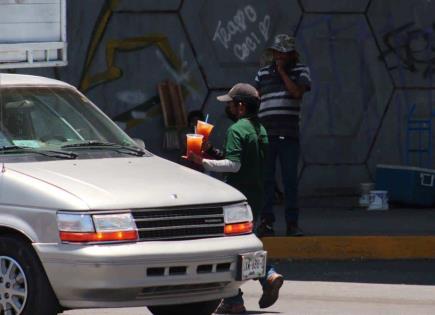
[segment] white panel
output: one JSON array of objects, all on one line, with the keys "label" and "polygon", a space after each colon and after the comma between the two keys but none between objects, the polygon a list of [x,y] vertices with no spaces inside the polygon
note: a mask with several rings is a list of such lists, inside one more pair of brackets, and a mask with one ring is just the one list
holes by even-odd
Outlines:
[{"label": "white panel", "polygon": [[23,61],[27,60],[26,53],[25,51],[7,51],[5,52],[1,52],[0,57],[0,63],[3,62],[14,62]]},{"label": "white panel", "polygon": [[[38,61],[47,61],[46,58],[46,52],[44,51],[35,51],[33,52],[34,56],[34,58],[33,56],[35,62]],[[48,51],[48,54],[49,60],[56,60],[60,59],[57,51]]]},{"label": "white panel", "polygon": [[55,4],[26,4],[0,5],[0,24],[19,23],[30,23],[53,22],[60,22],[60,3]]},{"label": "white panel", "polygon": [[[53,61],[66,60],[62,55],[63,51],[66,50],[66,44],[62,42],[46,42],[42,43],[30,43],[8,44],[0,44],[0,68],[10,67],[4,63],[31,62],[44,62]],[[16,67],[16,64],[12,65]]]},{"label": "white panel", "polygon": [[0,5],[9,4],[43,4],[58,3],[61,1],[59,0],[0,0]]},{"label": "white panel", "polygon": [[49,62],[40,62],[28,63],[24,62],[13,64],[15,63],[3,64],[0,63],[0,69],[9,69],[30,68],[35,68],[52,67],[56,67],[67,66],[69,62],[65,61],[51,61]]},{"label": "white panel", "polygon": [[62,66],[67,64],[66,47],[66,0],[0,0],[0,69],[32,67],[45,67]]},{"label": "white panel", "polygon": [[[24,51],[15,51],[11,52],[2,52],[0,59],[0,62],[20,62],[27,61],[27,53]],[[36,62],[41,61],[39,62],[47,61],[46,59],[46,55],[45,51],[33,51],[33,61]],[[49,57],[49,61],[58,60],[60,59],[59,54],[57,50],[53,50],[48,52]]]},{"label": "white panel", "polygon": [[61,29],[59,23],[28,23],[24,24],[5,24],[0,26],[0,43],[8,43],[31,42],[40,42],[44,41],[53,42],[61,40]]}]

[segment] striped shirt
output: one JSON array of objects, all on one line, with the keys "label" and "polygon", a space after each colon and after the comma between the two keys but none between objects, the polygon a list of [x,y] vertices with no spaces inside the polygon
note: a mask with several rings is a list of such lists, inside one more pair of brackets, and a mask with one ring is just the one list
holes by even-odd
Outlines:
[{"label": "striped shirt", "polygon": [[[259,70],[255,79],[256,86],[261,96],[261,102],[259,112],[259,116],[269,135],[276,136],[285,136],[293,138],[299,138],[299,125],[302,100],[294,99],[287,90],[283,80],[276,69],[275,63]],[[287,71],[290,79],[299,86],[305,86],[307,92],[311,89],[311,81],[309,68],[298,62],[295,66]]]}]

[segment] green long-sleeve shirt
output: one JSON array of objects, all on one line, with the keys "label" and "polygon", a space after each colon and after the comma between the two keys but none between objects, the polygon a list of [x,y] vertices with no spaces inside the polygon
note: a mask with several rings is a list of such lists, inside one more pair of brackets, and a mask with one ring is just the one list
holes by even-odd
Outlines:
[{"label": "green long-sleeve shirt", "polygon": [[228,173],[226,176],[227,183],[241,191],[247,198],[255,215],[260,213],[263,203],[263,189],[264,167],[268,142],[267,134],[265,128],[261,125],[257,119],[252,119],[242,118],[231,126],[227,131],[225,147],[225,159],[241,163],[241,167],[239,171],[235,173]]}]

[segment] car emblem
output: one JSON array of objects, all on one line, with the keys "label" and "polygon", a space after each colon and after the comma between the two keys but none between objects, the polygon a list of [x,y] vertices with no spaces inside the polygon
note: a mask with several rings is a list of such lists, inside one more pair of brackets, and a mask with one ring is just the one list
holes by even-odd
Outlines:
[{"label": "car emblem", "polygon": [[172,194],[170,195],[172,199],[178,199],[178,195],[176,194]]}]

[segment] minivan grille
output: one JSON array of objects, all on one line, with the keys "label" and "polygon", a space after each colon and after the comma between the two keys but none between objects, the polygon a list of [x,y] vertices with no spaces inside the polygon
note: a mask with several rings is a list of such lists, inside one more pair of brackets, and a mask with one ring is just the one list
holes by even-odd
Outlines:
[{"label": "minivan grille", "polygon": [[224,216],[222,207],[192,207],[188,208],[173,209],[175,208],[152,210],[137,210],[132,212],[139,234],[140,240],[174,240],[192,239],[224,236]]}]

